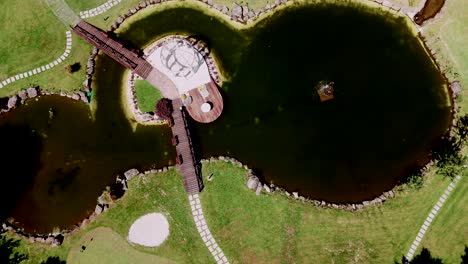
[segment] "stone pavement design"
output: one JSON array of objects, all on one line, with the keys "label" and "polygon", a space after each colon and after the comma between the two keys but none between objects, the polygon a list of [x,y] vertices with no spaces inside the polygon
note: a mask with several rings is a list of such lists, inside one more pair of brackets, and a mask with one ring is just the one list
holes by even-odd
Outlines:
[{"label": "stone pavement design", "polygon": [[80,12],[79,15],[82,19],[88,18],[96,16],[105,12],[122,1],[123,0],[110,0],[105,3],[95,8]]},{"label": "stone pavement design", "polygon": [[7,78],[6,80],[0,81],[0,88],[1,88],[9,84],[19,80],[22,79],[38,74],[42,72],[50,69],[56,66],[65,60],[69,55],[71,51],[72,43],[72,36],[71,31],[66,31],[66,48],[64,53],[58,58],[52,62],[48,64],[20,74]]},{"label": "stone pavement design", "polygon": [[424,223],[420,229],[406,256],[407,259],[410,260],[413,258],[415,252],[423,238],[424,235],[434,218],[445,202],[448,197],[454,189],[456,185],[459,181],[461,178],[461,176],[457,176],[449,185],[429,214]]},{"label": "stone pavement design", "polygon": [[222,264],[229,263],[226,257],[216,242],[208,228],[208,227],[204,218],[198,193],[193,195],[188,195],[192,211],[193,217],[195,221],[197,229],[205,244],[215,259],[218,264]]}]

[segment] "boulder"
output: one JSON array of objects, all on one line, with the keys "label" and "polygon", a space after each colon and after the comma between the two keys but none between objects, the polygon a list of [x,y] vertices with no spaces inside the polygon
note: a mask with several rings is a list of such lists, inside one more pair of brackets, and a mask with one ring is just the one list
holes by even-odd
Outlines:
[{"label": "boulder", "polygon": [[257,196],[260,195],[263,188],[263,184],[261,183],[260,182],[257,186],[256,190],[256,194]]},{"label": "boulder", "polygon": [[33,98],[38,96],[38,92],[36,88],[35,87],[31,87],[26,90],[26,91],[29,98]]},{"label": "boulder", "polygon": [[270,193],[271,191],[270,187],[266,184],[262,187],[264,188],[266,192]]},{"label": "boulder", "polygon": [[82,101],[86,103],[89,103],[89,101],[85,93],[81,91],[80,91],[77,93]]},{"label": "boulder", "polygon": [[235,17],[241,17],[242,15],[242,7],[235,3],[233,3],[232,6],[232,15]]},{"label": "boulder", "polygon": [[28,96],[26,90],[21,90],[18,94],[18,96],[22,99],[20,100],[24,100],[28,99]]},{"label": "boulder", "polygon": [[450,87],[452,91],[453,95],[453,97],[458,97],[458,96],[460,93],[462,89],[461,85],[459,81],[455,81],[451,83]]},{"label": "boulder", "polygon": [[103,207],[99,204],[97,204],[95,209],[94,213],[97,215],[101,214],[103,211]]},{"label": "boulder", "polygon": [[16,95],[14,95],[10,97],[8,101],[8,104],[7,105],[9,109],[16,107],[18,102],[18,96]]},{"label": "boulder", "polygon": [[145,8],[147,6],[146,2],[141,2],[139,5],[140,8]]},{"label": "boulder", "polygon": [[295,199],[298,199],[299,195],[298,196],[298,192],[294,192],[292,193]]},{"label": "boulder", "polygon": [[80,96],[77,94],[72,94],[72,99],[77,101],[80,100]]},{"label": "boulder", "polygon": [[117,20],[117,23],[120,24],[124,22],[124,18],[121,16],[119,16]]},{"label": "boulder", "polygon": [[249,9],[248,7],[244,5],[244,6],[241,7],[242,13],[242,17],[247,17],[248,15]]},{"label": "boulder", "polygon": [[136,169],[131,169],[127,171],[124,174],[125,178],[128,180],[132,179],[135,176],[139,174],[139,171]]},{"label": "boulder", "polygon": [[141,119],[143,122],[147,122],[153,119],[153,116],[150,114],[146,113],[142,115],[141,114]]},{"label": "boulder", "polygon": [[247,187],[252,190],[256,190],[259,183],[259,179],[257,177],[253,176],[249,178],[247,182]]},{"label": "boulder", "polygon": [[229,10],[227,6],[223,6],[221,10],[222,13],[227,14]]}]

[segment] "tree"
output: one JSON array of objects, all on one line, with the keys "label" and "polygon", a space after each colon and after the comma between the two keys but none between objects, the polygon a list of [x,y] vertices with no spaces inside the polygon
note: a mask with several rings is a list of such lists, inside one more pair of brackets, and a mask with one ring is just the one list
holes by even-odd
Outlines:
[{"label": "tree", "polygon": [[0,235],[0,263],[5,263],[16,264],[28,259],[28,257],[26,254],[18,253],[15,249],[19,246],[20,242],[19,240],[11,238],[6,238],[5,235]]},{"label": "tree", "polygon": [[465,159],[462,154],[461,151],[464,145],[466,145],[468,141],[468,115],[460,117],[454,127],[454,135],[444,137],[437,143],[432,152],[433,156],[436,160],[435,166],[439,168],[438,172],[443,175],[448,177],[453,178],[461,173],[462,167],[465,162]]},{"label": "tree", "polygon": [[163,98],[157,102],[155,111],[157,115],[166,120],[171,121],[172,119],[172,115],[173,111],[172,102],[171,100],[167,98]]}]

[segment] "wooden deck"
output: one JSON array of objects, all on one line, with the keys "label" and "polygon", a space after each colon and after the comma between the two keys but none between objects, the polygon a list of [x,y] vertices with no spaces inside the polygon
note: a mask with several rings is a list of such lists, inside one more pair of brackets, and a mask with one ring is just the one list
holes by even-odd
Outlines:
[{"label": "wooden deck", "polygon": [[176,166],[182,176],[185,189],[188,194],[195,194],[200,192],[203,188],[203,184],[200,175],[200,168],[197,167],[189,131],[187,126],[185,114],[185,109],[180,99],[176,99],[172,101],[173,109],[173,118],[172,133],[174,138],[177,138],[176,143],[176,150],[178,162]]},{"label": "wooden deck", "polygon": [[[212,122],[218,118],[221,114],[224,106],[222,97],[215,82],[213,80],[204,86],[209,94],[207,97],[203,97],[202,93],[200,92],[198,88],[190,90],[189,94],[192,98],[192,102],[186,105],[187,110],[190,115],[195,121],[203,123],[208,123]],[[201,111],[201,107],[203,103],[209,103],[212,107],[211,111],[205,113]]]}]

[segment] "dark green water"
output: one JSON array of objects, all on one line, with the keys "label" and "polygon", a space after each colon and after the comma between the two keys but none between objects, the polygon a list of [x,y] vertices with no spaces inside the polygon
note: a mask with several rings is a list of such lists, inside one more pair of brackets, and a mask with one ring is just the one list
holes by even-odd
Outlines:
[{"label": "dark green water", "polygon": [[[48,96],[36,101],[29,101],[27,107],[22,107],[0,118],[0,135],[3,140],[0,158],[2,166],[2,182],[5,187],[0,195],[4,204],[1,208],[1,218],[11,216],[30,232],[49,232],[55,227],[67,227],[82,220],[94,210],[97,198],[105,187],[115,182],[115,175],[133,167],[141,168],[160,167],[167,164],[175,155],[170,142],[170,130],[165,127],[156,127],[138,126],[134,132],[122,112],[107,105],[104,101],[99,106],[95,122],[91,118],[89,108],[85,104],[57,96]],[[48,110],[52,108],[53,116],[51,119]]]},{"label": "dark green water", "polygon": [[[202,157],[226,155],[234,157],[249,165],[268,181],[314,198],[337,202],[353,202],[371,198],[391,188],[412,169],[426,162],[431,144],[448,129],[450,112],[441,76],[425,53],[419,41],[409,33],[403,21],[367,12],[365,7],[340,7],[323,5],[289,9],[249,30],[235,31],[216,20],[188,8],[161,12],[135,23],[119,36],[141,47],[156,37],[172,32],[185,32],[205,40],[219,60],[225,73],[231,79],[223,87],[225,109],[220,119],[211,125],[197,125],[196,129]],[[324,103],[320,102],[314,88],[321,80],[335,81],[335,100]]]},{"label": "dark green water", "polygon": [[[358,7],[309,6],[298,9],[290,9],[262,22],[251,30],[237,31],[215,19],[194,10],[181,8],[159,12],[135,23],[119,36],[141,47],[159,37],[174,32],[195,35],[208,43],[229,80],[222,89],[225,105],[223,115],[213,124],[195,126],[193,133],[201,156],[226,155],[234,157],[253,168],[268,181],[314,198],[337,202],[361,201],[379,195],[396,184],[414,167],[426,162],[432,143],[448,129],[450,114],[441,77],[417,40],[406,31],[403,22],[371,14]],[[16,187],[1,198],[12,197],[12,207],[2,211],[2,216],[11,215],[30,230],[44,231],[56,226],[67,226],[76,222],[92,210],[100,191],[115,180],[115,175],[131,167],[158,167],[172,162],[174,154],[169,142],[169,128],[139,126],[133,131],[120,106],[119,90],[124,69],[106,56],[99,56],[95,78],[97,109],[95,121],[90,120],[88,107],[59,97],[43,98],[2,117],[0,121],[2,138],[13,138],[4,144],[16,151],[14,156],[2,153],[2,166],[8,165],[7,175],[21,175],[5,179]],[[313,87],[321,80],[335,81],[335,100],[321,104]],[[56,116],[49,125],[48,107],[54,108]]]}]

